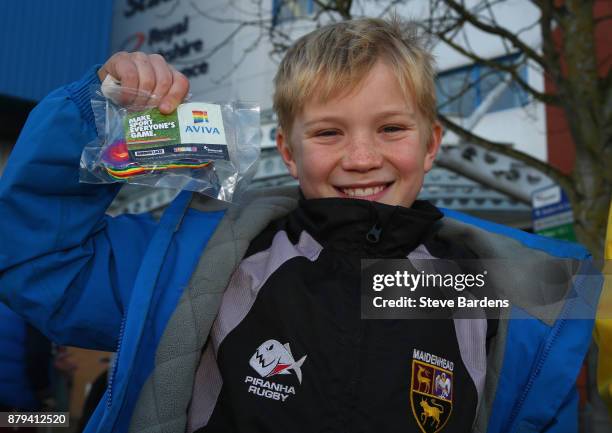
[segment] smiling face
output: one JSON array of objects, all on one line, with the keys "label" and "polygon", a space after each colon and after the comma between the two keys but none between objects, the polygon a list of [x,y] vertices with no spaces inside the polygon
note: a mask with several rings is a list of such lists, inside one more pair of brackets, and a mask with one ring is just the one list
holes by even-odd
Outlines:
[{"label": "smiling face", "polygon": [[307,199],[337,197],[370,200],[392,205],[411,206],[421,188],[424,176],[431,168],[440,143],[441,128],[437,123],[428,127],[422,116],[411,100],[406,100],[392,68],[380,60],[357,87],[348,94],[322,102],[313,99],[306,103],[302,110],[293,120],[290,137],[285,137],[281,128],[277,134],[277,146],[292,176],[298,179],[303,194]]}]

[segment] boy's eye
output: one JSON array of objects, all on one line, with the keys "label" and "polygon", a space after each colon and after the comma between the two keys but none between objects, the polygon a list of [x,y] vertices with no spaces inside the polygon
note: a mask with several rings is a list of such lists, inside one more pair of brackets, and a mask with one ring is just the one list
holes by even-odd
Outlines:
[{"label": "boy's eye", "polygon": [[387,125],[382,128],[382,132],[387,133],[392,133],[405,130],[407,128],[397,125]]},{"label": "boy's eye", "polygon": [[314,135],[321,137],[330,137],[334,136],[338,134],[338,131],[334,130],[323,130],[318,132]]}]

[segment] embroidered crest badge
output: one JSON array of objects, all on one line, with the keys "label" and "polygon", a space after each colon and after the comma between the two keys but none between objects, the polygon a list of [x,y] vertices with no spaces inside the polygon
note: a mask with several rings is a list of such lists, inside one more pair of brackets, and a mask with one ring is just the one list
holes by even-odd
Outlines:
[{"label": "embroidered crest badge", "polygon": [[[436,433],[441,431],[449,420],[453,405],[453,397],[454,393],[453,384],[452,362],[442,363],[438,361],[443,358],[438,358],[425,352],[414,350],[421,355],[419,359],[432,359],[439,362],[431,363],[416,359],[412,360],[410,397],[412,410],[416,421],[423,433]],[[451,369],[444,368],[439,365],[445,365]]]}]

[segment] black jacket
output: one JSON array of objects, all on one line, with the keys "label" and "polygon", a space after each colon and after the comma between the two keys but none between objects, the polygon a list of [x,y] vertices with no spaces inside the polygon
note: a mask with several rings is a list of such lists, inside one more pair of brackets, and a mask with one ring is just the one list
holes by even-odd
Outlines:
[{"label": "black jacket", "polygon": [[351,199],[301,200],[300,206],[286,217],[274,222],[253,241],[226,291],[198,370],[190,413],[190,427],[201,432],[421,432],[420,425],[429,433],[444,428],[448,431],[470,431],[479,401],[476,386],[462,358],[460,343],[484,348],[487,342],[482,333],[465,340],[465,333],[459,335],[452,320],[362,320],[360,313],[360,274],[362,258],[405,258],[416,250],[452,253],[454,246],[442,245],[436,240],[434,226],[442,214],[427,202],[417,201],[410,209]]}]

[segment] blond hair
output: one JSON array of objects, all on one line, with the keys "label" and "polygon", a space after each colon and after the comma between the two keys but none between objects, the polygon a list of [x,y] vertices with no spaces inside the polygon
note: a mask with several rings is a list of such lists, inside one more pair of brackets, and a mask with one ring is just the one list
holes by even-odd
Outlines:
[{"label": "blond hair", "polygon": [[418,34],[415,24],[404,22],[395,16],[388,20],[367,18],[329,24],[306,35],[297,40],[284,56],[274,80],[275,88],[273,106],[278,118],[279,124],[289,139],[293,121],[303,107],[311,98],[316,97],[323,101],[339,95],[348,93],[358,86],[377,62],[383,60],[392,67],[405,97],[411,99],[425,120],[428,128],[427,134],[429,137],[432,124],[436,121],[435,70],[433,57]]}]

